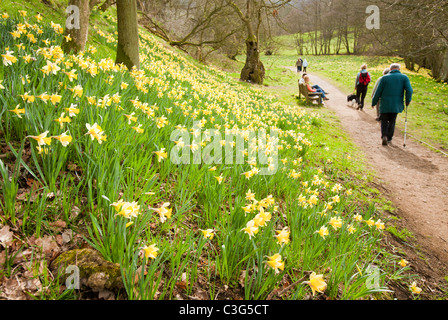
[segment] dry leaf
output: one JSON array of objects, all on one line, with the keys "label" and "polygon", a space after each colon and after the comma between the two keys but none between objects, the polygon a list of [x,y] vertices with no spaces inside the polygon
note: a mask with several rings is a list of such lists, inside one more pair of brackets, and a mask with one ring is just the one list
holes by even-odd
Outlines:
[{"label": "dry leaf", "polygon": [[10,246],[13,239],[13,232],[11,232],[9,226],[5,225],[7,226],[3,226],[0,230],[0,245],[4,246],[2,247]]}]

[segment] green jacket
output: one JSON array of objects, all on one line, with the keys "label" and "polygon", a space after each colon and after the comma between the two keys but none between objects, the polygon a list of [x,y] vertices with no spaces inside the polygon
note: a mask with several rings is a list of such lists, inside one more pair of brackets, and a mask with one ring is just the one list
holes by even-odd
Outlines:
[{"label": "green jacket", "polygon": [[392,70],[390,73],[382,77],[372,100],[372,106],[376,106],[380,98],[381,100],[380,109],[380,113],[401,113],[404,109],[404,99],[408,106],[412,99],[413,90],[409,78],[398,70]]}]

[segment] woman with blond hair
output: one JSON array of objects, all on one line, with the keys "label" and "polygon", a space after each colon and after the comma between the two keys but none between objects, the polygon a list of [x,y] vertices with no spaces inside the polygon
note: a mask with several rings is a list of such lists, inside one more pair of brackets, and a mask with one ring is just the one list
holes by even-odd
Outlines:
[{"label": "woman with blond hair", "polygon": [[368,86],[371,80],[370,74],[367,70],[367,64],[362,64],[360,72],[358,72],[355,84],[355,89],[356,93],[359,103],[357,110],[363,110],[365,98],[367,94]]},{"label": "woman with blond hair", "polygon": [[322,93],[322,95],[320,97],[320,104],[322,104],[322,99],[327,100],[329,100],[329,98],[327,98],[325,94],[326,94],[324,90],[317,86],[313,86],[313,87],[309,84],[310,79],[308,75],[305,75],[303,78],[305,83],[307,87],[307,90],[311,93]]}]

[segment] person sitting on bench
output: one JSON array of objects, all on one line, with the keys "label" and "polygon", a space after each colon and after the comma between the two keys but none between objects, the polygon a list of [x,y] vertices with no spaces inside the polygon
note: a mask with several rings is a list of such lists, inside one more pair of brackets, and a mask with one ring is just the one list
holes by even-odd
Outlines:
[{"label": "person sitting on bench", "polygon": [[306,74],[303,78],[309,92],[314,93],[312,92],[317,92],[317,93],[321,92],[322,94],[320,98],[320,104],[322,104],[322,99],[327,100],[329,100],[330,99],[325,96],[325,91],[321,88],[317,86],[317,88],[316,89],[316,85],[312,86],[310,85],[309,80],[309,76],[307,75]]}]

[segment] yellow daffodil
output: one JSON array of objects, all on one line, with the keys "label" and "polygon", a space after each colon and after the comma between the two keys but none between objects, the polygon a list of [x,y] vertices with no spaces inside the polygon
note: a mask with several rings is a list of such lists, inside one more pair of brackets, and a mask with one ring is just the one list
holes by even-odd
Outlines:
[{"label": "yellow daffodil", "polygon": [[59,118],[54,120],[55,121],[59,123],[61,128],[63,128],[65,122],[66,123],[70,123],[71,121],[70,117],[64,117],[65,113],[63,112]]},{"label": "yellow daffodil", "polygon": [[72,141],[72,137],[71,136],[66,134],[66,132],[65,132],[58,136],[53,136],[51,137],[59,141],[60,141],[61,145],[65,147]]},{"label": "yellow daffodil", "polygon": [[405,267],[407,266],[409,262],[407,260],[403,259],[401,259],[399,263],[400,266]]},{"label": "yellow daffodil", "polygon": [[421,288],[417,287],[417,285],[415,281],[411,284],[410,289],[412,292],[412,293],[416,294],[420,294],[422,290]]},{"label": "yellow daffodil", "polygon": [[251,201],[255,200],[255,193],[252,193],[250,189],[249,189],[247,193],[246,192],[246,196],[245,199],[249,201]]},{"label": "yellow daffodil", "polygon": [[139,126],[133,126],[132,129],[133,129],[138,133],[143,133],[144,131],[145,130],[141,128],[142,124],[137,125]]},{"label": "yellow daffodil", "polygon": [[281,230],[276,230],[276,235],[273,236],[276,238],[277,238],[277,240],[280,245],[287,244],[290,242],[289,236],[290,238],[290,232],[288,227],[285,227]]},{"label": "yellow daffodil", "polygon": [[315,292],[323,293],[325,292],[327,285],[323,278],[323,276],[322,274],[316,275],[315,271],[314,273],[313,271],[310,276],[310,277],[309,281],[305,281],[304,283],[309,285],[311,287],[313,296],[317,293]]},{"label": "yellow daffodil", "polygon": [[379,219],[375,222],[375,226],[376,226],[378,230],[384,230],[385,228],[385,226],[383,222],[381,222],[381,219]]},{"label": "yellow daffodil", "polygon": [[64,108],[69,114],[70,117],[74,117],[75,116],[78,114],[79,114],[80,110],[77,108],[75,107],[78,105],[72,104],[71,105],[69,108]]},{"label": "yellow daffodil", "polygon": [[160,218],[160,220],[162,223],[171,218],[172,212],[172,208],[166,208],[170,206],[170,203],[168,202],[164,202],[160,208],[151,208],[151,209],[159,214]]},{"label": "yellow daffodil", "polygon": [[201,230],[203,229],[199,230],[203,233],[204,238],[208,238],[208,239],[212,240],[214,236],[214,230],[212,229]]},{"label": "yellow daffodil", "polygon": [[353,217],[356,221],[361,222],[363,221],[363,219],[361,215],[357,213],[357,215],[356,213]]},{"label": "yellow daffodil", "polygon": [[25,114],[25,110],[24,108],[20,109],[18,104],[15,108],[16,109],[9,110],[9,111],[14,113],[19,117],[17,118],[22,118],[21,115],[21,114]]},{"label": "yellow daffodil", "polygon": [[159,247],[158,249],[155,244],[151,244],[153,245],[143,247],[142,250],[143,248],[144,255],[146,259],[151,258],[149,259],[154,259],[156,258],[158,254],[157,251],[159,251]]},{"label": "yellow daffodil", "polygon": [[347,225],[347,229],[349,233],[353,234],[356,230],[357,229],[352,226],[354,225],[349,225],[348,227]]},{"label": "yellow daffodil", "polygon": [[221,175],[216,177],[217,176],[213,177],[218,181],[218,184],[221,184],[224,178],[223,179],[222,173]]},{"label": "yellow daffodil", "polygon": [[259,230],[257,226],[255,224],[254,220],[249,220],[251,221],[247,222],[246,227],[241,230],[243,231],[249,235],[249,239],[250,239],[257,234]]},{"label": "yellow daffodil", "polygon": [[329,224],[335,229],[333,230],[337,230],[337,229],[342,227],[342,219],[339,217],[332,217],[329,222]]},{"label": "yellow daffodil", "polygon": [[374,225],[375,225],[375,221],[374,220],[370,218],[369,220],[365,221],[368,226],[370,227]]},{"label": "yellow daffodil", "polygon": [[3,58],[3,64],[6,66],[11,65],[17,61],[17,58],[12,54],[15,52],[11,51],[6,51],[6,53],[1,55]]},{"label": "yellow daffodil", "polygon": [[28,136],[28,137],[36,140],[39,146],[46,145],[50,145],[51,143],[51,137],[46,137],[49,131],[45,131],[45,132],[37,136]]},{"label": "yellow daffodil", "polygon": [[275,273],[279,273],[279,270],[284,270],[284,261],[283,263],[281,259],[282,259],[281,255],[277,253],[272,256],[268,257],[269,260],[266,262],[270,267],[274,269]]},{"label": "yellow daffodil", "polygon": [[162,148],[158,151],[153,152],[158,156],[158,162],[161,162],[162,159],[166,159],[167,157],[167,151],[166,153],[165,148]]},{"label": "yellow daffodil", "polygon": [[317,233],[324,239],[325,239],[325,237],[329,235],[328,229],[324,226],[323,226],[317,231],[314,232]]}]

